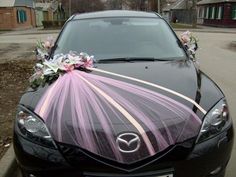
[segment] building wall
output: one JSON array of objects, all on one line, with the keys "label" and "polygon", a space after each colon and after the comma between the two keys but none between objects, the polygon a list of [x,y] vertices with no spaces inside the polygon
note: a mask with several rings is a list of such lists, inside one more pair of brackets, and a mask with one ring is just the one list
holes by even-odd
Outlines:
[{"label": "building wall", "polygon": [[51,11],[44,11],[43,14],[43,20],[46,21],[53,21],[54,19],[54,13]]},{"label": "building wall", "polygon": [[31,20],[31,23],[32,27],[36,27],[36,18],[35,9],[31,8],[30,7],[31,14],[31,18],[30,16]]},{"label": "building wall", "polygon": [[43,26],[42,22],[44,19],[43,15],[43,11],[41,10],[37,10],[35,11],[36,17],[36,26]]},{"label": "building wall", "polygon": [[199,6],[198,9],[200,9],[201,8],[206,10],[207,7],[213,7],[217,8],[219,7],[223,7],[222,19],[218,19],[215,17],[214,19],[203,17],[199,17],[198,15],[198,22],[200,22],[204,25],[214,26],[225,27],[236,27],[236,19],[232,19],[232,9],[235,4],[236,6],[236,3],[220,3],[216,4],[211,4]]},{"label": "building wall", "polygon": [[[34,9],[26,7],[1,7],[0,10],[0,30],[5,30],[20,29],[31,28],[36,26],[35,12]],[[22,22],[19,22],[17,12],[17,10],[24,10],[26,14],[26,21]]]},{"label": "building wall", "polygon": [[171,15],[171,21],[174,22],[189,24],[192,24],[193,13],[192,10],[184,9],[178,9],[176,10],[174,9],[170,11]]},{"label": "building wall", "polygon": [[14,28],[14,22],[13,24],[14,18],[14,9],[12,8],[0,8],[0,29],[3,30],[10,29]]}]

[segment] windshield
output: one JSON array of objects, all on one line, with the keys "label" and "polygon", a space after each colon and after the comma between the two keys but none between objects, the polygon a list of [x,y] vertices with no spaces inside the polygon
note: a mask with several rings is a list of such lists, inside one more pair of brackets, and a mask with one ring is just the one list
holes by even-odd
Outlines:
[{"label": "windshield", "polygon": [[99,60],[121,58],[153,58],[173,60],[185,57],[183,49],[179,47],[175,36],[164,20],[152,18],[105,18],[101,19],[97,19],[75,20],[68,23],[60,37],[57,43],[57,47],[54,54],[65,54],[70,51],[85,52],[90,55],[94,55],[95,59]]}]

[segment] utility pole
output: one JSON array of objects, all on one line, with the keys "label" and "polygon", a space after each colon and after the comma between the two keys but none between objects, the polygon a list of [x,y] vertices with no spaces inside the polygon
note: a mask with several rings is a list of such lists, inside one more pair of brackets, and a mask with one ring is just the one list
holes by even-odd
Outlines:
[{"label": "utility pole", "polygon": [[158,13],[161,14],[161,0],[158,0],[157,4],[158,2]]},{"label": "utility pole", "polygon": [[192,0],[192,5],[193,3],[192,10],[192,27],[195,28],[197,27],[197,0]]},{"label": "utility pole", "polygon": [[72,14],[72,12],[71,7],[72,9],[71,2],[72,4],[71,0],[69,0],[69,18]]}]

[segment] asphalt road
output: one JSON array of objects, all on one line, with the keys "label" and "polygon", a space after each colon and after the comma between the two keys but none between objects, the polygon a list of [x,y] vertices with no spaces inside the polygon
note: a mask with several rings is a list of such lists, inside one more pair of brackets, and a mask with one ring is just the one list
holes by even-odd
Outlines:
[{"label": "asphalt road", "polygon": [[[200,64],[201,69],[209,76],[218,84],[225,94],[230,108],[230,112],[235,126],[236,124],[236,49],[228,49],[229,45],[233,40],[236,41],[236,34],[214,33],[194,33],[198,36],[200,49],[198,51],[198,56]],[[225,177],[236,177],[236,170],[235,166],[236,160],[236,146],[234,146],[230,162],[229,163]]]},{"label": "asphalt road", "polygon": [[[207,74],[218,84],[225,94],[227,98],[230,107],[231,115],[235,124],[236,124],[236,63],[236,49],[229,49],[229,45],[232,41],[236,41],[236,33],[232,34],[233,33],[209,33],[195,32],[194,34],[198,37],[200,49],[199,48],[197,57],[199,60],[201,69]],[[35,39],[42,39],[46,38],[47,34],[23,34],[19,35],[17,34],[11,35],[0,35],[0,43],[35,43]],[[232,156],[227,169],[226,176],[224,177],[235,177],[236,171],[235,165],[236,161],[236,146],[234,146]],[[53,36],[57,36],[54,33]]]}]

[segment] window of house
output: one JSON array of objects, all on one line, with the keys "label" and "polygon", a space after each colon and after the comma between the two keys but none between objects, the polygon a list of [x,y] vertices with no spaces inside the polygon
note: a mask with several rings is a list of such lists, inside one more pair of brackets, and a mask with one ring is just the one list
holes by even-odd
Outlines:
[{"label": "window of house", "polygon": [[207,17],[206,16],[206,7],[204,7],[204,11],[203,18]]},{"label": "window of house", "polygon": [[201,18],[204,18],[205,10],[205,8],[202,8]]},{"label": "window of house", "polygon": [[232,6],[232,19],[235,20],[236,20],[236,4]]},{"label": "window of house", "polygon": [[23,23],[27,21],[27,15],[25,10],[17,10],[17,22],[19,23]]},{"label": "window of house", "polygon": [[209,7],[208,19],[212,18],[211,17],[212,9],[212,7]]},{"label": "window of house", "polygon": [[209,7],[206,7],[206,9],[205,18],[208,19],[209,17]]},{"label": "window of house", "polygon": [[202,17],[201,16],[201,8],[202,7],[198,8],[198,18]]},{"label": "window of house", "polygon": [[205,12],[204,13],[204,9],[205,8],[201,7],[198,9],[198,17],[200,18],[204,18]]},{"label": "window of house", "polygon": [[4,14],[0,13],[0,24],[4,23],[3,22],[3,15]]},{"label": "window of house", "polygon": [[215,19],[215,7],[212,7],[211,10],[211,14],[210,18],[213,19]]},{"label": "window of house", "polygon": [[218,19],[218,15],[219,7],[216,7],[215,14],[215,19]]},{"label": "window of house", "polygon": [[217,19],[222,19],[223,15],[223,8],[224,7],[220,6],[216,9],[218,9],[217,12]]}]

